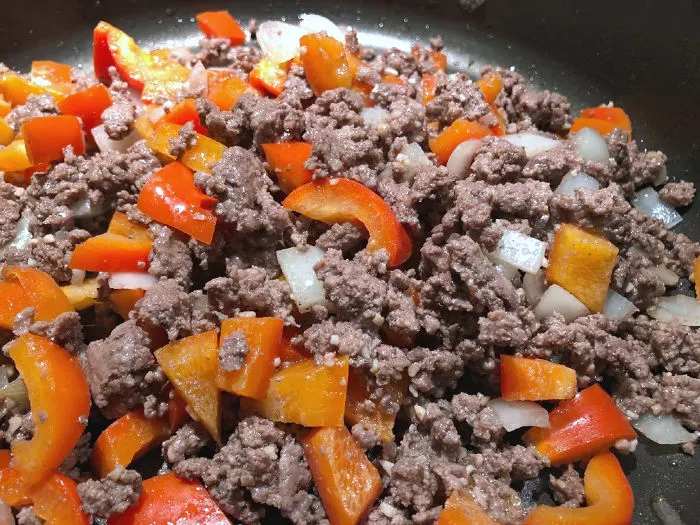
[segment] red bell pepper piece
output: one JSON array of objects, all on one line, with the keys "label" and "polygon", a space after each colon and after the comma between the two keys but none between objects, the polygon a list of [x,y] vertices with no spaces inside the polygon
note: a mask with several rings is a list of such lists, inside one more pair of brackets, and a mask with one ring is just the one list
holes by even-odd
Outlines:
[{"label": "red bell pepper piece", "polygon": [[172,107],[172,109],[162,117],[163,121],[179,125],[183,125],[189,122],[193,122],[195,131],[203,135],[208,135],[207,129],[201,124],[194,99],[185,99]]},{"label": "red bell pepper piece", "polygon": [[211,243],[216,225],[217,219],[212,209],[218,201],[214,198],[207,195],[194,184],[194,174],[189,168],[178,162],[173,162],[152,175],[140,192],[137,205],[140,211],[155,220],[186,233],[201,242],[207,244]]},{"label": "red bell pepper piece", "polygon": [[78,495],[76,482],[64,474],[56,472],[32,491],[32,500],[35,514],[44,521],[45,525],[89,525],[91,522],[89,516],[82,510],[82,503]]},{"label": "red bell pepper piece", "polygon": [[312,172],[304,167],[305,163],[311,155],[312,148],[312,144],[308,142],[284,142],[282,143],[269,143],[261,145],[266,157],[267,162],[274,171],[277,176],[279,184],[282,189],[285,193],[290,193],[296,188],[312,181]]},{"label": "red bell pepper piece", "polygon": [[632,127],[630,118],[622,108],[602,106],[600,107],[582,109],[581,113],[581,117],[586,118],[590,118],[602,120],[613,123],[617,127],[631,134]]},{"label": "red bell pepper piece", "polygon": [[302,52],[301,57],[305,72],[306,78],[315,95],[319,95],[325,91],[341,87],[351,88],[353,80],[343,44],[331,37],[320,33],[303,35],[300,41]]},{"label": "red bell pepper piece", "polygon": [[287,81],[289,67],[289,63],[276,64],[264,56],[258,63],[249,75],[249,81],[252,86],[268,93],[275,97],[281,94]]},{"label": "red bell pepper piece", "polygon": [[561,402],[549,415],[550,428],[532,428],[525,434],[525,438],[536,446],[540,453],[548,456],[552,465],[559,465],[586,459],[599,452],[607,449],[620,439],[632,440],[636,438],[636,434],[626,417],[619,410],[612,399],[599,385],[596,384],[578,393],[573,399]]},{"label": "red bell pepper piece", "polygon": [[306,458],[325,510],[334,525],[355,525],[362,519],[382,491],[382,482],[378,470],[368,459],[346,427],[342,426],[315,429],[302,436],[301,440]]},{"label": "red bell pepper piece", "polygon": [[471,139],[479,139],[492,134],[490,130],[477,122],[462,120],[457,120],[446,129],[438,136],[429,140],[429,145],[432,152],[436,154],[441,164],[446,164],[455,148],[461,143]]},{"label": "red bell pepper piece", "polygon": [[301,330],[292,326],[283,328],[282,338],[280,343],[279,354],[280,359],[283,364],[290,364],[302,361],[310,357],[310,354],[303,346],[291,344],[291,339],[301,334]]},{"label": "red bell pepper piece", "polygon": [[246,34],[235,19],[231,15],[228,11],[223,10],[221,11],[210,11],[198,13],[196,17],[197,24],[206,37],[211,38],[225,38],[233,45],[239,45],[245,42]]},{"label": "red bell pepper piece", "polygon": [[149,54],[142,50],[130,36],[117,28],[101,20],[95,28],[93,34],[93,58],[95,75],[102,81],[109,84],[111,80],[108,70],[111,66],[116,67],[120,77],[132,87],[138,90],[142,89],[147,79],[148,67],[151,61]]},{"label": "red bell pepper piece", "polygon": [[137,240],[145,242],[152,242],[152,238],[147,227],[142,225],[131,222],[128,218],[127,215],[121,212],[115,212],[108,227],[107,233],[118,235],[134,240]]},{"label": "red bell pepper piece", "polygon": [[56,116],[38,117],[25,121],[21,127],[21,132],[24,138],[28,157],[32,164],[62,160],[64,155],[63,149],[68,146],[72,146],[75,155],[81,155],[85,153],[85,141],[80,120],[76,117],[71,115],[58,115]]},{"label": "red bell pepper piece", "polygon": [[78,117],[81,119],[85,130],[88,131],[97,126],[102,122],[101,116],[103,111],[112,105],[112,100],[109,92],[105,85],[99,85],[93,86],[68,96],[57,104],[59,109],[64,115],[70,115]]},{"label": "red bell pepper piece", "polygon": [[412,240],[391,209],[379,196],[361,184],[352,180],[343,178],[324,178],[304,185],[296,189],[284,199],[283,206],[310,218],[328,223],[347,222],[361,222],[369,232],[369,240],[367,248],[371,253],[384,248],[389,253],[389,265],[393,267],[398,266],[410,258],[412,251]]},{"label": "red bell pepper piece", "polygon": [[148,259],[152,246],[152,242],[131,239],[110,233],[105,233],[91,238],[75,247],[68,268],[99,272],[145,272],[148,268]]},{"label": "red bell pepper piece", "polygon": [[167,473],[143,481],[143,491],[137,504],[121,514],[112,515],[107,521],[108,525],[140,525],[151,524],[155,525],[170,523],[180,525],[231,525],[231,523],[203,486],[199,482],[182,479],[173,473]]},{"label": "red bell pepper piece", "polygon": [[250,84],[240,77],[232,72],[227,70],[213,70],[211,69],[207,71],[208,86],[207,89],[207,98],[219,108],[226,111],[230,110],[236,103],[239,97],[245,93],[259,95],[258,89],[252,88]]},{"label": "red bell pepper piece", "polygon": [[435,525],[501,525],[494,519],[480,506],[475,502],[471,494],[465,490],[454,490],[446,502],[445,506],[438,519]]},{"label": "red bell pepper piece", "polygon": [[13,443],[12,450],[14,465],[27,485],[34,485],[46,478],[53,470],[57,468],[72,450],[84,431],[90,408],[90,391],[79,360],[48,339],[32,334],[25,334],[15,341],[8,351],[26,386],[36,429],[30,441],[21,440]]},{"label": "red bell pepper piece", "polygon": [[584,476],[584,490],[588,506],[584,508],[553,507],[541,505],[536,508],[525,521],[524,525],[631,525],[634,505],[634,498],[632,489],[615,456],[609,452],[602,452],[591,459],[586,468]]},{"label": "red bell pepper piece", "polygon": [[575,370],[568,367],[545,360],[505,355],[501,355],[501,396],[507,400],[530,400],[535,401],[569,399],[575,396],[577,389],[577,378]]}]

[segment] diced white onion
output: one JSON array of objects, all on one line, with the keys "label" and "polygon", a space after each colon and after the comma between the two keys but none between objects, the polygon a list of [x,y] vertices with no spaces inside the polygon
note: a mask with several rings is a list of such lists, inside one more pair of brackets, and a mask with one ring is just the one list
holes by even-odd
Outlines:
[{"label": "diced white onion", "polygon": [[324,31],[331,37],[343,43],[345,42],[345,34],[337,25],[327,18],[320,15],[303,13],[299,15],[300,21],[299,26],[310,33],[316,33]]},{"label": "diced white onion", "polygon": [[85,280],[86,275],[86,271],[84,270],[78,270],[74,269],[72,270],[71,279],[71,285],[81,285]]},{"label": "diced white onion", "polygon": [[656,415],[652,413],[648,413],[641,416],[638,420],[633,423],[633,426],[648,438],[656,443],[668,445],[694,441],[695,435],[684,428],[682,424],[670,414],[662,415]]},{"label": "diced white onion", "polygon": [[670,322],[677,321],[682,325],[691,327],[700,326],[700,303],[693,297],[682,295],[675,295],[668,297],[663,297],[658,300],[657,304],[651,307],[647,310],[647,314],[656,319],[663,322]]},{"label": "diced white onion", "polygon": [[0,389],[0,399],[11,399],[20,406],[25,407],[29,407],[29,400],[27,388],[21,377],[18,377]]},{"label": "diced white onion", "polygon": [[365,108],[361,110],[361,115],[365,124],[371,127],[377,127],[383,124],[385,124],[388,116],[388,112],[384,109],[375,106],[370,108]]},{"label": "diced white onion", "polygon": [[146,290],[148,289],[157,283],[157,278],[149,273],[143,272],[119,272],[110,274],[108,282],[110,289],[137,289]]},{"label": "diced white onion", "polygon": [[276,251],[276,255],[282,271],[291,289],[292,297],[301,313],[310,310],[312,306],[325,303],[325,292],[322,281],[319,280],[314,269],[314,265],[324,258],[325,252],[317,247],[309,247],[304,253],[296,247]]},{"label": "diced white onion", "polygon": [[686,525],[676,510],[662,497],[657,497],[652,503],[652,508],[661,521],[663,525]]},{"label": "diced white onion", "polygon": [[652,182],[653,185],[658,187],[659,186],[666,183],[668,180],[668,172],[666,166],[664,165],[661,169],[656,179],[655,178]]},{"label": "diced white onion", "polygon": [[507,135],[501,137],[515,146],[524,147],[527,157],[532,157],[552,149],[562,143],[559,140],[535,133],[524,132],[522,133]]},{"label": "diced white onion", "polygon": [[623,319],[635,313],[638,309],[632,302],[612,289],[609,289],[607,295],[605,304],[602,313],[611,318],[618,319]]},{"label": "diced white onion", "polygon": [[565,175],[556,189],[554,193],[575,197],[575,190],[581,188],[592,190],[600,190],[600,185],[598,181],[584,172],[573,170]]},{"label": "diced white onion", "polygon": [[27,247],[32,238],[32,234],[29,230],[29,224],[28,220],[24,218],[20,218],[17,223],[16,228],[16,234],[12,241],[0,250],[1,254],[5,249],[9,247],[17,249],[22,249]]},{"label": "diced white onion", "polygon": [[385,472],[389,475],[391,475],[392,469],[394,465],[394,463],[389,461],[383,460],[379,460],[378,462]]},{"label": "diced white onion", "polygon": [[530,306],[535,306],[540,300],[546,290],[545,278],[544,271],[541,270],[533,274],[526,273],[523,278],[523,282],[522,286],[524,290],[527,300]]},{"label": "diced white onion", "polygon": [[505,430],[509,432],[522,427],[535,427],[550,428],[549,415],[546,409],[535,402],[529,401],[507,401],[501,398],[497,398],[489,401],[487,406],[491,407],[497,414]]},{"label": "diced white onion", "polygon": [[135,128],[125,137],[117,141],[108,137],[103,124],[92,129],[92,133],[96,144],[101,152],[114,151],[121,153],[126,152],[128,148],[140,140],[141,140],[141,136]]},{"label": "diced white onion", "polygon": [[412,180],[421,169],[427,167],[432,166],[432,164],[421,147],[418,143],[409,143],[404,145],[396,157],[396,161],[403,165],[405,174],[408,180]]},{"label": "diced white onion", "polygon": [[585,127],[575,134],[573,138],[574,143],[579,154],[584,160],[588,161],[604,163],[609,163],[610,156],[606,141],[599,132],[591,128]]},{"label": "diced white onion", "polygon": [[127,88],[123,93],[129,101],[134,107],[138,115],[143,112],[145,106],[141,98],[141,92],[136,90],[132,88]]},{"label": "diced white onion", "polygon": [[0,525],[15,525],[16,523],[15,519],[12,512],[11,507],[7,504],[4,501],[0,500]]},{"label": "diced white onion", "polygon": [[682,221],[681,215],[671,206],[660,199],[658,192],[651,187],[647,187],[637,192],[635,197],[632,201],[633,206],[649,216],[656,219],[661,220],[666,228],[671,228]]},{"label": "diced white onion", "polygon": [[587,307],[568,291],[557,285],[551,285],[545,292],[534,310],[535,316],[539,321],[552,316],[556,312],[563,316],[567,323],[575,319],[589,314],[590,312]]},{"label": "diced white onion", "polygon": [[674,272],[668,268],[664,266],[657,266],[651,269],[664,283],[667,286],[676,286],[680,278],[679,275]]},{"label": "diced white onion", "polygon": [[460,144],[454,149],[447,162],[446,167],[450,174],[457,177],[461,177],[465,175],[469,169],[476,154],[481,145],[481,140],[471,139]]},{"label": "diced white onion", "polygon": [[275,63],[282,63],[293,59],[299,54],[300,46],[299,39],[307,33],[305,29],[280,21],[266,21],[259,26],[256,32],[256,38],[264,55]]},{"label": "diced white onion", "polygon": [[187,81],[188,91],[193,95],[203,95],[207,93],[208,79],[206,69],[201,61],[198,61],[192,69],[189,77]]},{"label": "diced white onion", "polygon": [[73,204],[70,208],[75,218],[83,219],[96,217],[102,214],[104,210],[102,206],[94,205],[90,202],[90,200],[87,196],[80,199]]},{"label": "diced white onion", "polygon": [[496,252],[502,260],[512,265],[525,272],[534,274],[540,269],[544,258],[546,248],[546,244],[539,240],[515,231],[505,230],[500,238]]},{"label": "diced white onion", "polygon": [[145,114],[150,122],[154,124],[159,121],[163,117],[164,117],[166,113],[164,107],[160,105],[156,105],[148,109]]},{"label": "diced white onion", "polygon": [[493,252],[489,253],[484,251],[487,258],[495,265],[497,270],[505,276],[508,280],[512,280],[518,272],[517,268],[511,264],[505,261],[499,256],[498,252]]}]

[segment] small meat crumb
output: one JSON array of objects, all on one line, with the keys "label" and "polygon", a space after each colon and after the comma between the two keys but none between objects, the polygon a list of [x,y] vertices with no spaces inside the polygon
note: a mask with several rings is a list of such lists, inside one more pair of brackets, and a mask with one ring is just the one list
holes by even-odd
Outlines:
[{"label": "small meat crumb", "polygon": [[223,340],[221,347],[218,353],[219,362],[223,370],[230,371],[240,370],[243,367],[246,356],[248,355],[249,349],[245,336],[242,331],[235,331]]},{"label": "small meat crumb", "polygon": [[693,182],[681,181],[679,182],[670,182],[663,187],[659,192],[660,198],[667,203],[675,207],[684,207],[690,205],[694,199],[695,189]]},{"label": "small meat crumb", "polygon": [[104,478],[100,480],[89,480],[78,484],[77,490],[85,512],[94,516],[106,518],[115,513],[121,513],[137,502],[142,491],[142,477],[137,471],[117,467]]}]

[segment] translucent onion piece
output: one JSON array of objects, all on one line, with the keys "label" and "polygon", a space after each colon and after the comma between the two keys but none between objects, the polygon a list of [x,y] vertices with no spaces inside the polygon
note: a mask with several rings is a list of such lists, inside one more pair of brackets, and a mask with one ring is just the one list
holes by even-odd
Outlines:
[{"label": "translucent onion piece", "polygon": [[454,150],[450,156],[446,165],[448,172],[454,176],[461,177],[465,176],[468,171],[477,152],[481,145],[481,140],[472,139],[461,143]]},{"label": "translucent onion piece", "polygon": [[208,81],[207,73],[206,69],[201,61],[198,61],[192,69],[187,82],[188,86],[188,91],[192,94],[202,95],[207,93]]},{"label": "translucent onion piece", "polygon": [[287,23],[279,21],[266,21],[259,26],[256,32],[256,38],[264,55],[268,57],[273,63],[282,63],[293,59],[299,54],[300,46],[299,39],[306,34],[305,30]]},{"label": "translucent onion piece", "polygon": [[541,268],[545,253],[546,247],[545,243],[534,238],[515,231],[505,230],[500,238],[496,252],[503,261],[512,265],[525,272],[534,274]]},{"label": "translucent onion piece", "polygon": [[377,127],[383,124],[385,124],[388,116],[388,112],[380,107],[373,107],[369,108],[365,108],[361,110],[361,115],[365,124],[371,127]]},{"label": "translucent onion piece", "polygon": [[558,285],[551,285],[545,292],[534,310],[535,316],[539,321],[552,316],[556,312],[562,315],[567,323],[572,321],[577,318],[590,314],[590,310],[573,295]]},{"label": "translucent onion piece", "polygon": [[518,272],[518,268],[502,259],[496,251],[491,253],[486,253],[486,257],[496,266],[497,270],[503,274],[508,280],[512,280]]},{"label": "translucent onion piece", "polygon": [[665,286],[676,286],[680,278],[679,275],[674,272],[668,268],[664,266],[658,266],[650,269],[664,282]]},{"label": "translucent onion piece", "polygon": [[19,377],[0,389],[0,399],[11,399],[18,405],[22,407],[29,407],[29,402],[28,393],[25,385],[20,377]]},{"label": "translucent onion piece", "polygon": [[668,180],[668,172],[666,166],[664,165],[661,169],[656,179],[655,178],[652,182],[653,185],[658,187],[659,186],[666,183]]},{"label": "translucent onion piece", "polygon": [[104,128],[104,125],[99,125],[92,129],[92,133],[96,144],[101,152],[114,151],[121,153],[126,152],[128,148],[140,140],[141,140],[141,136],[136,129],[132,130],[126,137],[118,141],[112,140],[107,134]]},{"label": "translucent onion piece", "polygon": [[311,247],[304,252],[294,247],[276,251],[277,258],[283,273],[291,289],[292,297],[301,313],[308,311],[315,305],[325,303],[325,292],[322,281],[318,279],[313,266],[324,257],[325,252],[318,247]]},{"label": "translucent onion piece", "polygon": [[651,187],[647,187],[637,192],[635,197],[632,201],[633,206],[652,218],[662,221],[666,228],[671,228],[682,221],[681,215],[671,206],[660,199],[658,192]]},{"label": "translucent onion piece", "polygon": [[97,217],[103,213],[104,209],[102,206],[97,205],[93,205],[90,201],[89,197],[84,197],[77,201],[70,207],[74,217],[81,219]]},{"label": "translucent onion piece", "polygon": [[148,289],[157,283],[157,278],[149,273],[143,272],[119,272],[110,274],[108,282],[110,289],[125,289],[146,290]]},{"label": "translucent onion piece", "polygon": [[591,128],[585,127],[573,136],[573,141],[579,154],[584,160],[588,161],[604,163],[609,163],[610,156],[606,141],[599,132]]},{"label": "translucent onion piece", "polygon": [[15,519],[12,512],[11,507],[4,502],[5,501],[0,500],[0,525],[15,525],[16,523]]},{"label": "translucent onion piece", "polygon": [[662,525],[685,525],[685,524],[676,510],[662,497],[657,497],[652,503],[652,509],[662,522]]},{"label": "translucent onion piece", "polygon": [[419,144],[415,143],[409,143],[404,145],[396,157],[396,161],[403,165],[405,174],[407,179],[412,180],[421,169],[432,166],[432,164]]},{"label": "translucent onion piece", "polygon": [[633,425],[637,430],[656,443],[669,445],[695,441],[695,435],[684,428],[681,423],[670,414],[656,416],[652,413],[648,413],[641,416]]},{"label": "translucent onion piece", "polygon": [[682,295],[677,295],[673,296],[660,298],[655,306],[650,307],[647,311],[647,314],[656,319],[663,322],[670,322],[677,321],[682,325],[691,327],[700,326],[700,304],[695,298]]},{"label": "translucent onion piece", "polygon": [[635,313],[638,309],[632,302],[612,289],[608,290],[606,301],[602,313],[611,318],[618,319],[623,319]]},{"label": "translucent onion piece", "polygon": [[505,430],[508,432],[524,427],[540,427],[547,428],[550,426],[548,410],[533,401],[507,401],[501,398],[497,398],[489,401],[487,406],[491,407],[497,414]]},{"label": "translucent onion piece", "polygon": [[554,192],[556,193],[575,197],[575,190],[581,188],[592,190],[596,190],[600,189],[600,185],[598,181],[584,172],[574,170],[568,173],[562,178],[561,182]]},{"label": "translucent onion piece", "polygon": [[4,250],[4,249],[9,247],[18,249],[22,249],[26,247],[32,239],[32,235],[29,229],[29,224],[28,220],[24,218],[20,218],[17,223],[16,230],[16,234],[12,241],[3,248],[0,252],[1,254]]},{"label": "translucent onion piece", "polygon": [[331,37],[342,43],[345,43],[345,34],[340,28],[329,19],[317,14],[304,14],[299,15],[300,21],[299,26],[310,33],[316,33],[324,31]]},{"label": "translucent onion piece", "polygon": [[528,302],[531,306],[535,306],[540,300],[546,290],[545,278],[544,271],[541,270],[534,274],[526,273],[523,278],[522,286],[524,290]]},{"label": "translucent onion piece", "polygon": [[560,144],[561,141],[546,136],[533,133],[524,132],[522,133],[507,135],[501,137],[514,145],[524,147],[527,157],[532,157],[552,149]]}]

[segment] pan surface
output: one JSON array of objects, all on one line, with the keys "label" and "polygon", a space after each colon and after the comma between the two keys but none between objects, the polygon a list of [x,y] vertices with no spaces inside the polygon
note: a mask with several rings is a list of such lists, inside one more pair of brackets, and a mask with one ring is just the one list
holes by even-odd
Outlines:
[{"label": "pan surface", "polygon": [[[293,18],[300,12],[316,12],[358,30],[361,44],[379,47],[395,46],[407,50],[413,42],[441,34],[445,39],[450,69],[476,74],[483,65],[491,63],[513,67],[528,78],[533,85],[558,91],[570,98],[575,110],[611,100],[631,114],[640,146],[664,151],[669,156],[668,169],[671,180],[684,179],[700,184],[700,114],[697,109],[700,93],[700,5],[697,0],[617,0],[568,1],[554,0],[487,0],[486,5],[470,15],[454,0],[391,1],[357,0],[335,4],[316,0],[237,2],[221,0],[29,0],[5,3],[0,21],[0,60],[15,68],[27,70],[33,58],[58,60],[91,69],[91,31],[97,21],[103,18],[125,30],[147,47],[196,45],[199,35],[193,14],[206,9],[229,9],[239,20]],[[700,523],[697,512],[700,495],[700,460],[677,453],[677,448],[654,445],[643,438],[635,454],[620,458],[634,488],[636,503],[634,524],[645,525],[658,523],[649,507],[652,498],[663,495],[689,525]],[[698,241],[700,237],[700,203],[697,198],[677,229]]]}]

